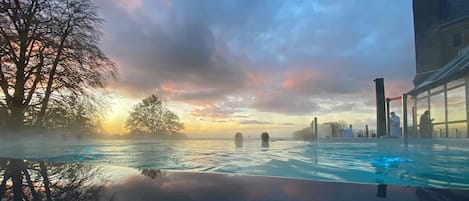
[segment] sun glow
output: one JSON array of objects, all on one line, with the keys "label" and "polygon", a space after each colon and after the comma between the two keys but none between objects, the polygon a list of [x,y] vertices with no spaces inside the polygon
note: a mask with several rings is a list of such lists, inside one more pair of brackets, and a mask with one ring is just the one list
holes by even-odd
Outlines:
[{"label": "sun glow", "polygon": [[[187,103],[175,101],[167,101],[167,107],[178,116],[186,128],[180,132],[186,133],[190,138],[201,138],[205,137],[212,138],[224,138],[231,137],[237,132],[241,132],[247,135],[256,136],[260,133],[265,131],[271,133],[273,137],[291,137],[291,134],[295,131],[309,126],[315,115],[319,118],[319,123],[324,123],[334,121],[340,119],[354,125],[354,128],[360,129],[366,125],[374,125],[374,111],[356,114],[351,110],[347,111],[324,112],[313,115],[288,115],[266,112],[260,112],[252,109],[248,109],[242,113],[229,114],[222,117],[193,115],[193,112],[198,106]],[[125,122],[133,106],[138,103],[141,98],[127,96],[117,93],[111,95],[109,109],[103,121],[103,133],[109,135],[120,135],[129,133],[125,127]]]},{"label": "sun glow", "polygon": [[106,134],[125,134],[126,132],[125,126],[125,122],[129,112],[134,104],[135,104],[139,101],[137,99],[131,98],[116,94],[112,94],[109,107],[109,111],[107,112],[103,122],[103,132]]}]

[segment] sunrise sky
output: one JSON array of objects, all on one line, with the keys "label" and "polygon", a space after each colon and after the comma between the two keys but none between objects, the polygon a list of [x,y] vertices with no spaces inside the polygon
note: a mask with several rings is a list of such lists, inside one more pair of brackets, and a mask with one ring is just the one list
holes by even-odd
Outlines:
[{"label": "sunrise sky", "polygon": [[[208,137],[231,136],[236,132],[256,135],[263,131],[269,131],[272,136],[290,136],[293,131],[308,126],[314,116],[318,117],[320,123],[343,120],[359,128],[368,123],[373,128],[376,123],[374,86],[373,79],[384,76],[387,96],[398,96],[412,88],[412,80],[415,73],[412,6],[411,0],[318,0],[296,1],[272,0],[190,0],[186,1],[166,0],[97,0],[100,15],[105,19],[103,40],[101,46],[105,53],[117,64],[120,75],[118,81],[110,86],[111,97],[109,110],[104,121],[104,131],[109,134],[125,134],[124,123],[130,108],[142,98],[154,93],[165,98],[170,108],[180,117],[186,128],[183,132],[192,137]],[[395,103],[393,110],[401,114],[400,103]]]}]

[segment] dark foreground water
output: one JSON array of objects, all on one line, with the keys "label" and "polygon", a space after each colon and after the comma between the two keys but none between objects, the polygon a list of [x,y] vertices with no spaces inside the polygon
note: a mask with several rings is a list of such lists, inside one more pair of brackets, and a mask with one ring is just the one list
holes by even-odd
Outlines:
[{"label": "dark foreground water", "polygon": [[140,169],[128,168],[105,165],[68,162],[64,163],[23,160],[0,158],[0,200],[62,200],[85,201],[93,200],[100,201],[143,201],[154,200],[177,201],[245,201],[343,201],[356,200],[379,201],[465,201],[469,200],[469,190],[399,186],[382,184],[362,184],[290,179],[258,176],[250,176],[235,174],[226,174],[172,171],[153,169]]}]

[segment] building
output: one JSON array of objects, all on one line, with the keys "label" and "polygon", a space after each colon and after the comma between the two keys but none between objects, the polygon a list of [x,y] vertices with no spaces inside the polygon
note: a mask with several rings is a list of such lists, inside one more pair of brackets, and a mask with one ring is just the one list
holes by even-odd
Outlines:
[{"label": "building", "polygon": [[469,137],[468,132],[469,122],[466,120],[469,115],[469,0],[413,0],[415,41],[416,61],[416,75],[414,79],[415,88],[407,93],[413,98],[415,110],[412,117],[417,121],[414,125],[419,124],[419,118],[425,111],[429,111],[433,127],[432,137]]}]

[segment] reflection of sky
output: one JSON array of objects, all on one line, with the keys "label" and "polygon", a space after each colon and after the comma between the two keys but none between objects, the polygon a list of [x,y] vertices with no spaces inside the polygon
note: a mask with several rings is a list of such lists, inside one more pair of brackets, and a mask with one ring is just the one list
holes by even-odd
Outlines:
[{"label": "reflection of sky", "polygon": [[[242,200],[312,200],[345,200],[351,197],[358,200],[378,200],[383,199],[376,197],[376,185],[370,185],[338,183],[315,181],[297,180],[263,177],[251,177],[236,175],[202,174],[191,173],[164,172],[159,176],[154,178],[146,177],[142,175],[133,175],[115,184],[108,185],[109,193],[103,193],[103,199],[110,199],[111,197],[118,200],[145,200],[149,197],[160,200],[225,200],[229,201]],[[398,200],[418,200],[415,193],[415,188],[409,187],[389,186],[387,190],[387,195],[391,198]]]},{"label": "reflection of sky", "polygon": [[434,95],[430,97],[430,102],[431,112],[430,116],[434,119],[433,123],[442,122],[446,121],[445,120],[445,108],[444,93],[439,93],[441,94]]},{"label": "reflection of sky", "polygon": [[[322,0],[306,1],[248,1],[218,0],[198,2],[191,1],[109,0],[97,0],[101,14],[106,21],[104,27],[103,50],[117,63],[121,74],[119,82],[111,86],[114,96],[110,112],[105,122],[105,131],[109,133],[122,133],[127,111],[136,100],[152,92],[167,97],[170,105],[186,124],[186,132],[209,135],[217,133],[232,134],[235,128],[257,133],[267,129],[289,134],[294,130],[302,127],[310,122],[313,115],[319,116],[322,122],[344,120],[359,127],[375,125],[373,81],[377,77],[385,77],[386,93],[393,98],[412,88],[412,78],[415,74],[412,7],[411,2],[386,0],[356,3],[347,1],[326,1]],[[294,129],[290,124],[298,124]]]},{"label": "reflection of sky", "polygon": [[460,87],[455,89],[450,90],[447,92],[448,108],[448,121],[462,120],[466,120],[466,112],[465,107],[466,109],[465,89],[464,87]]},{"label": "reflection of sky", "polygon": [[[257,176],[250,176],[234,174],[211,174],[191,172],[180,172],[155,169],[137,169],[113,166],[66,163],[41,162],[6,159],[0,158],[1,167],[0,171],[2,182],[4,188],[0,196],[5,200],[12,200],[17,197],[27,200],[35,200],[46,197],[53,199],[80,200],[161,200],[176,201],[190,200],[194,201],[203,200],[223,200],[227,201],[250,200],[269,200],[273,201],[294,200],[348,200],[352,197],[357,200],[380,200],[384,198],[376,196],[377,184],[363,184],[346,182],[329,182],[314,180],[302,180]],[[380,185],[380,190],[385,190],[386,200],[425,200],[430,197],[446,200],[463,200],[469,195],[469,191],[449,188],[441,188],[437,189],[397,185],[390,185],[386,186]],[[19,172],[20,182],[13,182],[15,177],[2,177],[9,172]],[[427,181],[436,182],[447,175],[441,174]],[[20,171],[14,167],[21,166]],[[47,178],[43,172],[47,172]]]}]

